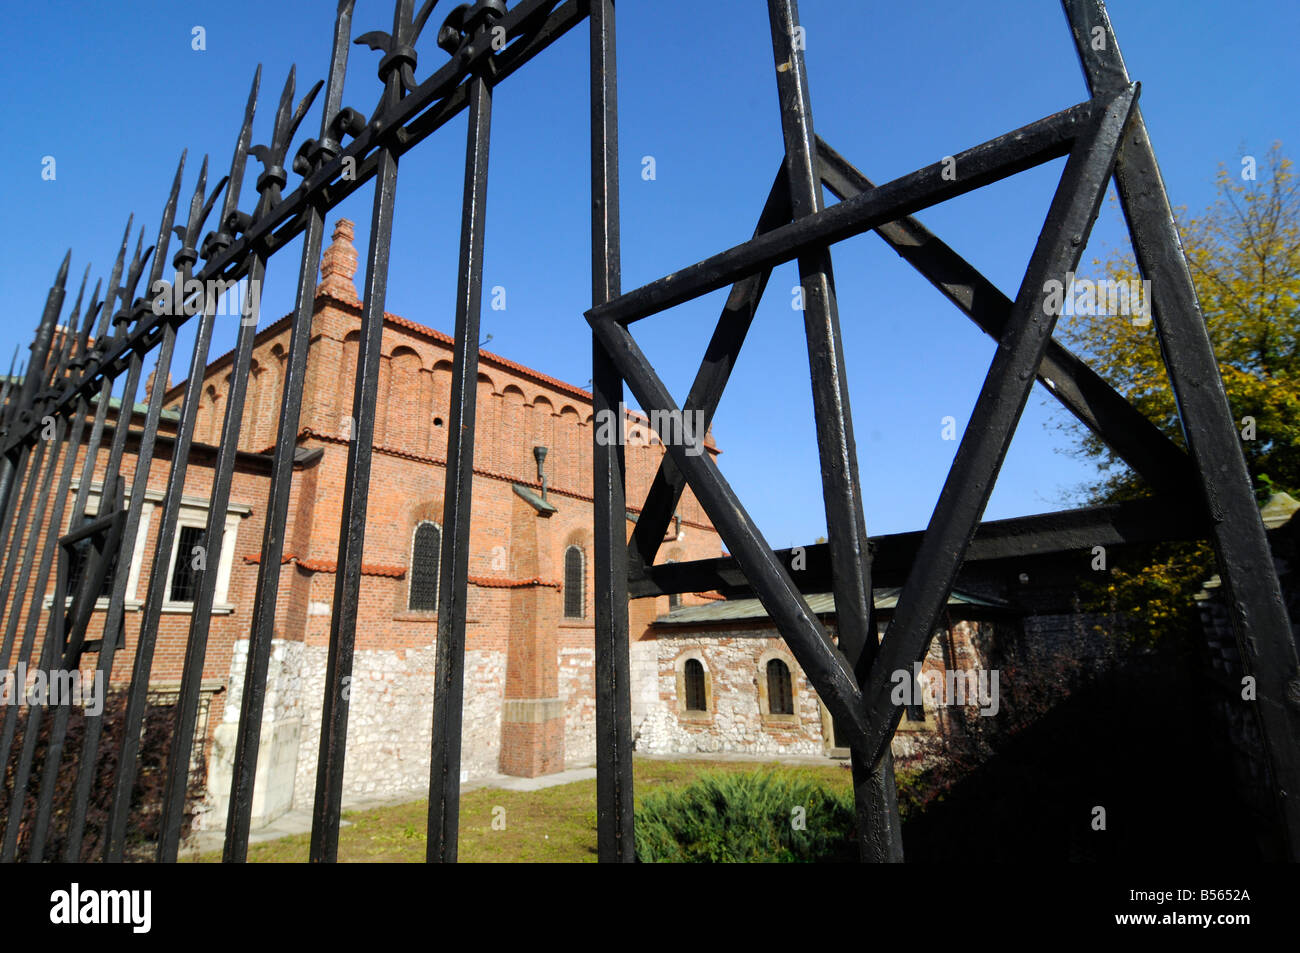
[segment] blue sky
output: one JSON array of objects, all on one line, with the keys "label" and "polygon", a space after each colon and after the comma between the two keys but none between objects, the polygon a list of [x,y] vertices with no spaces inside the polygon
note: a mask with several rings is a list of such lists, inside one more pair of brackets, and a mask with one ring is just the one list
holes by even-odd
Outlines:
[{"label": "blue sky", "polygon": [[[300,92],[326,73],[334,4],[239,0],[123,3],[58,2],[9,6],[0,59],[15,136],[0,160],[8,227],[0,231],[0,258],[11,296],[0,355],[29,342],[55,268],[70,244],[75,277],[92,262],[92,280],[108,272],[128,213],[135,212],[151,243],[180,150],[191,151],[182,195],[188,198],[202,154],[210,152],[214,179],[225,173],[254,68],[265,64],[254,142],[265,141],[284,77],[296,62]],[[754,0],[710,3],[622,0],[618,22],[624,291],[748,239],[782,154],[766,6]],[[1083,100],[1086,90],[1059,5],[1045,0],[974,4],[959,0],[910,3],[803,0],[815,128],[875,182],[889,180]],[[590,306],[587,32],[584,24],[506,82],[495,93],[484,286],[506,288],[507,309],[482,315],[488,349],[584,387],[590,377],[590,333],[581,313]],[[957,444],[941,439],[941,419],[949,414],[964,426],[993,353],[992,342],[871,234],[835,246],[834,259],[869,531],[877,534],[925,527]],[[1174,204],[1199,209],[1211,203],[1217,165],[1238,168],[1242,154],[1263,155],[1274,140],[1294,156],[1300,71],[1293,49],[1300,13],[1293,0],[1262,0],[1229,8],[1203,0],[1113,0],[1110,10]],[[714,424],[722,469],[774,547],[807,542],[825,533],[802,320],[791,304],[794,264],[777,269]],[[387,310],[446,331],[452,330],[465,130],[463,115],[401,160]],[[1058,161],[921,214],[921,220],[1014,297],[1063,164]],[[1065,419],[1040,385],[1032,395],[985,518],[1047,511],[1071,504],[1094,471],[1054,424]],[[726,293],[719,292],[638,323],[633,331],[680,402],[691,382]],[[290,307],[299,254],[297,245],[273,258],[263,294],[264,323],[282,316]],[[344,103],[368,114],[378,98],[377,53],[353,46]],[[1118,207],[1108,201],[1084,257],[1085,266],[1124,240]],[[392,0],[358,0],[353,34],[391,27]],[[446,59],[432,41],[450,3],[442,3],[418,44],[420,80]],[[355,219],[363,259],[372,197],[368,185],[330,215]],[[212,355],[234,344],[234,318],[218,324]],[[252,209],[258,164],[251,160],[240,208]],[[318,103],[294,143],[319,130]],[[195,25],[206,31],[206,51],[190,48]],[[43,157],[54,156],[56,179],[41,179]],[[645,156],[654,157],[655,179],[641,177]]]}]

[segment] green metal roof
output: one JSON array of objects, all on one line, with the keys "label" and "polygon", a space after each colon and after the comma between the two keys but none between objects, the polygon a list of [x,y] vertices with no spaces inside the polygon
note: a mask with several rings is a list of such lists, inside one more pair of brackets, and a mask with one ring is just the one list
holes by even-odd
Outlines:
[{"label": "green metal roof", "polygon": [[[181,416],[179,412],[164,407],[160,409],[160,420],[179,421]],[[136,402],[133,406],[133,415],[145,415],[148,410],[148,404]],[[110,397],[109,408],[115,410],[121,406],[121,399],[117,397]],[[98,403],[99,394],[91,396],[91,404]]]},{"label": "green metal roof", "polygon": [[[680,606],[655,620],[655,625],[686,626],[727,622],[743,622],[764,620],[770,618],[758,598],[743,599],[718,601],[705,605]],[[990,608],[1005,608],[1005,604],[954,591],[947,602],[951,607],[960,605]],[[831,615],[835,613],[834,597],[832,593],[805,594],[809,606],[816,615]],[[874,603],[878,610],[892,610],[896,606],[900,589],[896,587],[885,587],[873,591]]]}]

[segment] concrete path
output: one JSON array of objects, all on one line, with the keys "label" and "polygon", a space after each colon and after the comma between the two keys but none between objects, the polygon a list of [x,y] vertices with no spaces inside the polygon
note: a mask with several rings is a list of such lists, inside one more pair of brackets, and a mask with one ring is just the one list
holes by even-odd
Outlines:
[{"label": "concrete path", "polygon": [[[526,778],[496,774],[461,784],[461,793],[484,788],[497,788],[514,791],[534,791],[553,786],[594,779],[596,775],[595,766],[586,766],[533,778]],[[249,844],[260,843],[288,836],[309,833],[312,825],[312,813],[310,809],[289,811],[250,833]],[[344,798],[343,811],[360,811],[427,799],[427,788],[379,796]],[[186,852],[192,855],[222,850],[224,843],[224,829],[202,831],[194,834],[186,844]],[[350,821],[341,818],[340,827],[350,826]]]}]

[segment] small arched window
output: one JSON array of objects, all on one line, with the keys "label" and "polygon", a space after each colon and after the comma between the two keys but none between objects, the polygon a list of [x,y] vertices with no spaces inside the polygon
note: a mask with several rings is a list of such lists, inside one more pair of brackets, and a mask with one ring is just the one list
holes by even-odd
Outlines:
[{"label": "small arched window", "polygon": [[792,691],[791,674],[787,665],[779,659],[770,659],[766,666],[767,691],[769,714],[776,715],[790,715],[794,713]]},{"label": "small arched window", "polygon": [[686,711],[707,711],[707,700],[705,682],[705,673],[703,665],[698,659],[690,658],[685,661],[684,668],[684,674],[686,705]]},{"label": "small arched window", "polygon": [[564,559],[564,617],[574,619],[585,618],[585,558],[583,550],[577,544],[566,548]]},{"label": "small arched window", "polygon": [[[670,593],[668,597],[669,611],[673,610],[681,605],[681,593]],[[676,559],[669,559],[665,561],[670,564],[679,561]]]},{"label": "small arched window", "polygon": [[432,611],[437,609],[440,562],[441,532],[437,525],[428,521],[422,521],[416,527],[413,540],[408,601],[408,609],[419,611]]}]

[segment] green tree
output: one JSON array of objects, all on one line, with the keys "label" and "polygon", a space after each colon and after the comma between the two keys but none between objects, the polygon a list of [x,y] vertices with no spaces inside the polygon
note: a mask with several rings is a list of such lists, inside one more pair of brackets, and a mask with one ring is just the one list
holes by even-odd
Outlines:
[{"label": "green tree", "polygon": [[[1247,157],[1238,169],[1218,168],[1216,201],[1200,216],[1191,217],[1181,208],[1175,216],[1248,467],[1261,503],[1277,490],[1300,496],[1300,277],[1300,187],[1290,162],[1276,142],[1262,162]],[[1067,317],[1060,328],[1061,341],[1087,359],[1122,394],[1180,445],[1186,447],[1153,324],[1125,316],[1095,314]],[[1215,569],[1208,545],[1168,544],[1150,548],[1140,566],[1114,566],[1102,593],[1109,609],[1142,621],[1134,634],[1156,637],[1171,631],[1194,631],[1192,595]],[[1097,462],[1100,479],[1088,489],[1093,503],[1115,502],[1150,495],[1146,485],[1094,435],[1073,423],[1064,425],[1078,436],[1080,454]],[[1125,283],[1139,278],[1131,247],[1094,261],[1106,278]]]}]

